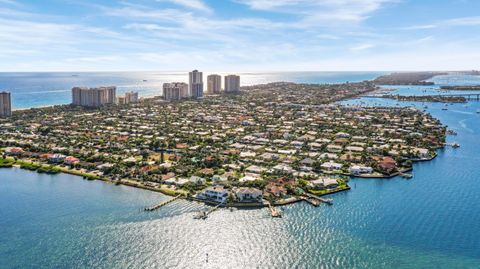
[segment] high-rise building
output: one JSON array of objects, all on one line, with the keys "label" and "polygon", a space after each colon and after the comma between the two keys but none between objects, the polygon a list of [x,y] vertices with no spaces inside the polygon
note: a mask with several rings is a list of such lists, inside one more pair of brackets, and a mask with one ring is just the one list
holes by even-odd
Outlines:
[{"label": "high-rise building", "polygon": [[195,70],[191,72],[190,71],[189,76],[190,98],[191,97],[196,98],[204,96],[203,95],[203,73],[198,71],[199,70]]},{"label": "high-rise building", "polygon": [[115,104],[116,100],[116,87],[114,86],[111,86],[107,87],[100,87],[101,90],[105,90],[106,92],[107,104]]},{"label": "high-rise building", "polygon": [[130,103],[137,103],[138,101],[138,92],[133,92],[133,91],[131,92],[127,92],[125,95],[125,103],[129,104]]},{"label": "high-rise building", "polygon": [[124,96],[120,96],[118,97],[117,98],[117,104],[122,105],[126,104],[126,98]]},{"label": "high-rise building", "polygon": [[170,101],[178,100],[189,97],[189,89],[188,84],[180,82],[176,82],[172,83],[164,83],[163,86],[163,98],[166,100],[172,100]]},{"label": "high-rise building", "polygon": [[116,98],[116,87],[113,86],[109,87],[88,88],[84,87],[76,87],[72,88],[72,104],[74,105],[90,107],[98,107],[107,104],[113,104],[117,101]]},{"label": "high-rise building", "polygon": [[240,76],[236,75],[227,75],[229,76],[225,76],[225,92],[230,93],[239,92],[240,90]]},{"label": "high-rise building", "polygon": [[11,93],[9,92],[0,92],[0,117],[7,117],[11,116]]},{"label": "high-rise building", "polygon": [[207,94],[211,95],[212,94],[217,94],[221,92],[221,77],[220,75],[212,74],[207,77]]}]

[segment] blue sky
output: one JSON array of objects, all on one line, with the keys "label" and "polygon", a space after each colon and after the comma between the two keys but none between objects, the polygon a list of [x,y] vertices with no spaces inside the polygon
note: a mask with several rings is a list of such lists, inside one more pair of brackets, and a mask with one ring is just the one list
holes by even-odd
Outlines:
[{"label": "blue sky", "polygon": [[252,0],[127,0],[123,1],[59,0],[0,0],[0,71],[131,71],[154,70],[188,70],[196,68],[208,71],[323,71],[379,70],[459,70],[480,69],[480,1],[476,0]]}]

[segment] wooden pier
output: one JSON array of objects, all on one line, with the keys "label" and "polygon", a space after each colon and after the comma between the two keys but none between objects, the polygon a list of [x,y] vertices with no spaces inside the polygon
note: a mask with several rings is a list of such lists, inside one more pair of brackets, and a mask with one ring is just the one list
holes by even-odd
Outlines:
[{"label": "wooden pier", "polygon": [[[334,204],[332,199],[324,198],[308,193],[304,194],[311,200],[316,200],[316,203],[324,203],[330,205]],[[305,201],[309,202],[308,200]]]},{"label": "wooden pier", "polygon": [[276,208],[269,202],[265,203],[267,204],[269,209],[271,213],[271,216],[274,217],[282,217],[281,211]]},{"label": "wooden pier", "polygon": [[182,196],[180,195],[177,196],[172,198],[168,200],[162,202],[156,205],[149,207],[144,208],[144,211],[154,211],[160,208],[165,205],[166,205],[176,200]]},{"label": "wooden pier", "polygon": [[302,197],[302,201],[303,200],[315,207],[318,207],[319,206],[321,202],[318,200],[314,198],[308,197]]},{"label": "wooden pier", "polygon": [[217,210],[222,206],[225,204],[221,203],[219,204],[207,211],[200,211],[193,217],[196,219],[207,219],[209,215],[210,214]]}]

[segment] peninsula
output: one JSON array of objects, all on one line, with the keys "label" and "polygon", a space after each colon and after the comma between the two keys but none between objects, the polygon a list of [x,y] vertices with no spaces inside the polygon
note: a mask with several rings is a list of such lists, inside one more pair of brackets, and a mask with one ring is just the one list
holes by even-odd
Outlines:
[{"label": "peninsula", "polygon": [[446,128],[429,114],[412,108],[342,106],[334,102],[357,97],[378,89],[372,82],[324,85],[278,82],[267,84],[244,87],[237,94],[222,93],[201,98],[167,101],[160,97],[148,98],[136,103],[122,104],[108,104],[95,108],[67,105],[15,111],[11,117],[0,121],[0,166],[7,167],[15,166],[47,173],[63,172],[151,190],[208,203],[231,206],[255,206],[280,205],[303,200],[312,201],[312,195],[318,196],[348,189],[348,177],[384,178],[398,175],[412,170],[412,162],[432,159],[445,142]]}]

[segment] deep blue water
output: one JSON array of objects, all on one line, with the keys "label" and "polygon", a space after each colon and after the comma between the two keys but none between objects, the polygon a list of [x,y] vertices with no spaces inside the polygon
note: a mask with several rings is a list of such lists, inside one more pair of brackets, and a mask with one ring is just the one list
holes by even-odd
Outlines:
[{"label": "deep blue water", "polygon": [[[188,72],[133,72],[125,73],[118,72],[114,73],[0,73],[0,91],[5,90],[12,92],[12,105],[14,109],[20,109],[34,107],[39,107],[57,104],[67,104],[71,103],[71,88],[75,86],[92,86],[113,85],[118,87],[117,93],[120,94],[130,91],[138,91],[141,97],[148,97],[161,95],[163,83],[176,81],[183,82],[188,82]],[[248,85],[279,81],[286,81],[312,83],[333,83],[349,81],[359,81],[372,79],[384,73],[381,72],[286,72],[284,73],[240,73],[242,85]],[[209,73],[204,73],[204,81]]]},{"label": "deep blue water", "polygon": [[[395,178],[386,180],[366,179],[354,179],[350,181],[351,191],[332,195],[334,205],[315,208],[303,203],[283,207],[284,218],[273,220],[265,209],[228,211],[223,209],[214,213],[205,221],[194,220],[192,216],[203,205],[182,201],[177,201],[155,212],[146,213],[141,210],[144,206],[154,204],[167,198],[161,194],[99,182],[86,181],[70,175],[41,175],[17,169],[0,169],[0,268],[165,268],[169,267],[190,268],[480,268],[480,144],[478,140],[480,133],[480,102],[470,102],[467,107],[463,104],[449,105],[447,111],[442,110],[443,104],[428,104],[428,111],[459,134],[448,138],[463,145],[460,149],[445,148],[434,161],[414,164],[414,179]],[[396,101],[364,98],[343,102],[349,104],[368,104],[397,105]],[[410,87],[404,91],[422,92],[425,87]],[[399,105],[414,105],[423,108],[424,104],[407,102]]]}]

